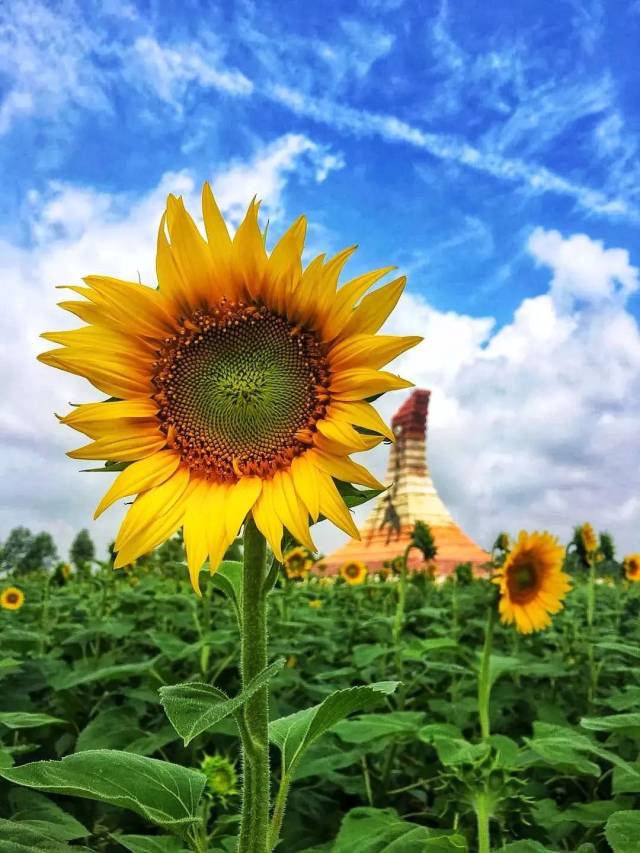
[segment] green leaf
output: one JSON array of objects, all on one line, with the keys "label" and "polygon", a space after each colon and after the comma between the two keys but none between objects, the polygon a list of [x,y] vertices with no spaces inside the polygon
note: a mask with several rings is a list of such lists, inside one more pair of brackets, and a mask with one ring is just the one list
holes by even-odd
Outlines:
[{"label": "green leaf", "polygon": [[62,841],[68,841],[86,837],[90,834],[86,827],[65,811],[59,805],[40,793],[24,788],[15,788],[10,791],[9,798],[13,812],[12,820],[20,822],[22,826],[47,833]]},{"label": "green leaf", "polygon": [[581,718],[580,725],[586,729],[596,731],[615,731],[621,729],[636,728],[640,727],[640,713],[623,713],[613,715],[589,718]]},{"label": "green leaf", "polygon": [[60,840],[46,829],[36,829],[26,826],[24,822],[16,822],[0,818],[0,853],[34,853],[34,851],[45,851],[45,853],[78,853],[82,851],[91,852],[86,846],[71,846]]},{"label": "green leaf", "polygon": [[142,730],[138,726],[135,714],[130,710],[120,707],[104,710],[87,724],[78,736],[74,752],[99,749],[123,749],[135,739],[143,735]]},{"label": "green leaf", "polygon": [[502,769],[512,769],[516,768],[518,764],[520,751],[517,743],[511,739],[503,735],[492,735],[489,742],[495,751],[494,767]]},{"label": "green leaf", "polygon": [[198,821],[196,809],[207,778],[197,771],[167,762],[115,750],[93,750],[70,755],[58,761],[38,761],[0,771],[0,776],[14,783],[42,791],[72,795],[104,802],[136,812],[148,820],[162,827],[180,830]]},{"label": "green leaf", "polygon": [[597,648],[611,651],[615,651],[620,653],[629,655],[636,658],[640,658],[640,646],[636,646],[630,644],[611,641],[604,641],[595,644]]},{"label": "green leaf", "polygon": [[55,724],[63,724],[67,721],[42,713],[31,713],[30,712],[0,712],[0,723],[10,729],[24,729]]},{"label": "green leaf", "polygon": [[343,820],[339,834],[332,849],[332,853],[460,853],[467,850],[467,843],[462,836],[447,830],[432,829],[400,819],[394,809],[355,808],[348,813]]},{"label": "green leaf", "polygon": [[285,717],[272,721],[269,726],[269,739],[278,746],[282,753],[283,773],[293,776],[296,765],[306,748],[314,742],[337,723],[352,713],[364,710],[379,702],[383,697],[394,692],[400,682],[379,682],[371,685],[354,687],[334,692],[320,704]]},{"label": "green leaf", "polygon": [[279,671],[286,663],[286,658],[279,658],[254,677],[242,692],[230,699],[222,690],[207,684],[196,682],[163,687],[159,691],[162,705],[171,723],[187,745],[197,736],[239,709]]},{"label": "green leaf", "polygon": [[347,507],[354,508],[380,495],[385,490],[373,489],[358,489],[352,484],[337,480],[334,480],[335,484]]},{"label": "green leaf", "polygon": [[95,664],[87,663],[69,670],[56,673],[50,679],[51,686],[56,690],[65,690],[79,685],[95,682],[104,682],[136,676],[145,673],[155,665],[159,658],[152,659],[140,662],[106,666],[96,668]]},{"label": "green leaf", "polygon": [[133,835],[119,835],[113,836],[114,840],[132,853],[183,853],[184,848],[180,839],[174,836],[162,835],[151,836]]},{"label": "green leaf", "polygon": [[497,680],[507,673],[517,671],[520,662],[518,658],[510,656],[504,656],[492,654],[490,658],[490,684],[493,686]]},{"label": "green leaf", "polygon": [[442,737],[434,737],[434,745],[440,761],[444,766],[456,766],[462,764],[476,764],[480,762],[489,754],[490,746],[488,743],[484,743],[472,744],[462,738]]},{"label": "green leaf", "polygon": [[527,839],[525,840],[519,840],[508,844],[503,848],[501,848],[501,853],[557,853],[555,851],[542,845],[542,844],[533,840]]},{"label": "green leaf", "polygon": [[386,738],[392,738],[402,736],[415,738],[419,729],[423,723],[425,715],[421,712],[396,711],[391,713],[381,714],[365,714],[353,720],[344,720],[338,723],[333,727],[333,731],[343,742],[357,744],[368,743],[375,739]]},{"label": "green leaf", "polygon": [[608,818],[605,828],[605,836],[614,853],[638,853],[638,840],[640,836],[640,811],[634,810],[617,811]]}]

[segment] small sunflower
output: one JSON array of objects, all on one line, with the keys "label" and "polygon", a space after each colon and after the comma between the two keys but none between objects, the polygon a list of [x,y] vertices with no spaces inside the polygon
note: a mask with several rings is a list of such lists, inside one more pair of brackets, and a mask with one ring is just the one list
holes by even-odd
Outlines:
[{"label": "small sunflower", "polygon": [[323,603],[321,599],[316,598],[314,599],[309,600],[308,605],[310,608],[317,609],[321,608],[323,605]]},{"label": "small sunflower", "polygon": [[581,540],[585,551],[588,555],[593,555],[598,549],[598,539],[592,525],[588,521],[581,526],[580,531]]},{"label": "small sunflower", "polygon": [[291,580],[297,580],[305,578],[308,574],[313,564],[313,560],[309,552],[306,548],[300,546],[292,549],[285,554],[283,563],[287,578]]},{"label": "small sunflower", "polygon": [[558,612],[562,607],[562,601],[570,587],[569,577],[562,570],[564,551],[556,537],[546,532],[541,533],[521,531],[516,542],[503,565],[499,567],[493,580],[500,588],[500,599],[499,608],[502,623],[511,624],[515,621],[519,633],[530,633],[547,627],[552,623],[549,615]]},{"label": "small sunflower", "polygon": [[207,794],[225,806],[229,798],[238,794],[238,776],[234,763],[224,756],[218,755],[210,756],[206,755],[200,765],[202,772],[207,778]]},{"label": "small sunflower", "polygon": [[353,586],[361,584],[365,582],[367,575],[367,567],[362,561],[351,561],[342,565],[340,569],[340,575],[348,584]]},{"label": "small sunflower", "polygon": [[640,581],[640,553],[636,554],[632,554],[625,557],[623,561],[623,567],[627,580],[634,582]]},{"label": "small sunflower", "polygon": [[18,610],[23,606],[25,599],[24,591],[16,587],[9,587],[0,592],[0,607],[7,610]]},{"label": "small sunflower", "polygon": [[158,233],[156,268],[159,288],[97,275],[86,277],[83,286],[70,286],[76,297],[60,304],[86,324],[79,329],[45,334],[43,338],[61,346],[38,356],[43,363],[85,377],[109,399],[78,406],[61,421],[89,437],[89,443],[68,454],[74,459],[103,460],[123,468],[95,511],[97,516],[118,499],[136,495],[115,540],[117,569],[159,546],[182,526],[191,582],[199,593],[199,573],[207,557],[214,572],[249,512],[281,562],[284,528],[311,551],[316,551],[308,529],[322,515],[356,539],[360,535],[335,481],[383,488],[366,469],[348,457],[395,436],[368,401],[372,396],[412,385],[381,367],[420,341],[419,337],[376,335],[404,290],[404,276],[367,293],[392,267],[365,273],[337,288],[340,273],[356,247],[347,248],[330,259],[318,255],[304,270],[301,263],[307,220],[300,216],[268,254],[258,220],[258,204],[253,201],[232,240],[208,184],[202,195],[205,240],[179,198],[170,194]]}]

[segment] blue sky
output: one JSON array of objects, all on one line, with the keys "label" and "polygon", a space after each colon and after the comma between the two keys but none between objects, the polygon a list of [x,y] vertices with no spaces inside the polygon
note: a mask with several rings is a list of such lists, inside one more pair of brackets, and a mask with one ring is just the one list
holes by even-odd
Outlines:
[{"label": "blue sky", "polygon": [[[46,425],[36,403],[59,406],[64,386],[26,363],[37,350],[37,321],[57,325],[53,285],[94,272],[152,276],[152,244],[163,193],[176,189],[195,199],[200,181],[211,178],[232,221],[255,192],[261,195],[275,234],[302,211],[310,215],[310,252],[361,245],[351,271],[394,263],[409,275],[409,294],[396,325],[407,333],[431,332],[423,348],[404,362],[417,382],[434,388],[432,466],[442,493],[469,531],[486,544],[498,513],[511,525],[538,523],[564,534],[587,513],[631,547],[640,516],[637,478],[628,463],[640,457],[635,427],[640,363],[638,278],[640,219],[640,1],[564,0],[557,2],[430,2],[200,3],[66,2],[9,2],[0,6],[0,248],[8,304],[7,335],[30,306],[32,319],[3,362],[8,385],[16,392],[16,412],[2,415],[0,439],[26,472],[19,502],[0,513],[0,535],[22,519],[66,537],[90,519],[83,506],[103,485],[81,485],[71,462],[62,468],[56,457],[69,443]],[[50,501],[39,496],[44,471],[56,470]],[[61,509],[58,494],[72,484],[78,490],[74,505]],[[85,268],[99,258],[102,269]],[[391,412],[402,398],[385,403]]]}]

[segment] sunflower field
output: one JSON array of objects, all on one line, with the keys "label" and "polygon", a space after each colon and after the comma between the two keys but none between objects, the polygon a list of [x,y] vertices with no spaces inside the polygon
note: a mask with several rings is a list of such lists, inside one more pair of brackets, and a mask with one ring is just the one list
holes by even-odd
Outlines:
[{"label": "sunflower field", "polygon": [[[397,556],[371,572],[363,561],[346,562],[335,575],[318,559],[313,524],[325,519],[356,540],[361,536],[350,510],[387,490],[392,531],[403,527],[385,485],[353,458],[386,442],[405,443],[401,425],[390,429],[372,404],[385,392],[410,388],[411,381],[381,368],[423,340],[418,336],[378,334],[405,289],[404,275],[382,284],[392,265],[338,282],[355,246],[302,263],[307,222],[300,216],[269,250],[255,198],[232,236],[208,184],[202,190],[202,232],[179,198],[169,195],[157,236],[157,286],[89,274],[60,305],[84,325],[41,335],[54,348],[40,354],[39,361],[90,381],[92,397],[58,418],[86,442],[67,454],[115,476],[94,512],[96,517],[124,498],[129,503],[106,563],[97,563],[88,532],[77,536],[70,554],[76,570],[55,562],[52,537],[16,528],[2,548],[0,601],[0,853],[130,850],[134,853],[417,853],[421,851],[605,851],[637,853],[640,824],[638,629],[640,555],[615,563],[612,539],[584,523],[566,550],[548,531],[500,535],[483,565],[461,565],[446,578],[438,577],[437,541],[426,519],[411,518]],[[20,546],[24,552],[18,564],[6,555]],[[417,551],[422,572],[409,571]]]},{"label": "sunflower field", "polygon": [[[573,588],[546,631],[526,635],[498,621],[489,658],[488,722],[482,723],[480,696],[488,612],[495,610],[495,584],[474,577],[465,566],[440,584],[426,574],[361,577],[357,583],[309,572],[302,548],[292,552],[289,575],[280,570],[269,598],[270,770],[277,814],[283,779],[290,785],[277,848],[288,853],[483,850],[479,832],[488,831],[488,849],[525,853],[564,851],[634,853],[640,837],[640,585],[624,579],[603,562],[591,578],[576,556],[568,558]],[[194,597],[180,558],[181,542],[173,539],[173,561],[168,549],[124,571],[113,572],[111,561],[89,571],[31,572],[3,580],[0,718],[0,852],[11,851],[235,851],[242,771],[238,711],[243,701],[235,611],[242,563],[227,559],[212,578],[203,576],[203,598]],[[10,587],[20,591],[18,600],[6,598]]]}]

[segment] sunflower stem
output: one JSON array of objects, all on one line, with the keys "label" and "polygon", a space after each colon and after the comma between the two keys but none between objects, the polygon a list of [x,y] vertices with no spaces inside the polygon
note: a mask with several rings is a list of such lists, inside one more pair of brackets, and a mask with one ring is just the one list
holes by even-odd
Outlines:
[{"label": "sunflower stem", "polygon": [[474,798],[474,809],[476,813],[478,853],[490,853],[490,830],[489,826],[490,816],[490,799],[485,789],[477,792]]},{"label": "sunflower stem", "polygon": [[487,741],[490,736],[490,710],[491,678],[490,667],[496,608],[493,604],[488,607],[487,619],[478,683],[478,710],[480,722],[482,740]]},{"label": "sunflower stem", "polygon": [[[243,775],[242,808],[238,853],[268,853],[270,789],[268,729],[268,687],[264,686],[246,702],[243,710],[244,724],[241,728]],[[241,641],[241,671],[243,688],[267,666],[267,614],[265,582],[266,576],[266,545],[264,537],[257,529],[251,515],[245,523],[244,536],[244,556]]]}]

